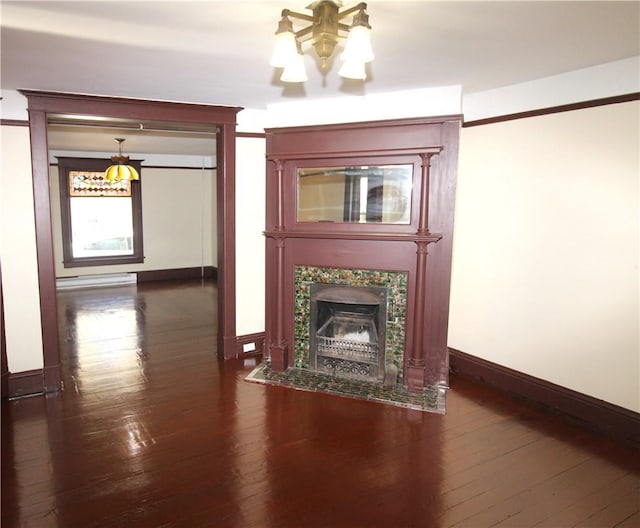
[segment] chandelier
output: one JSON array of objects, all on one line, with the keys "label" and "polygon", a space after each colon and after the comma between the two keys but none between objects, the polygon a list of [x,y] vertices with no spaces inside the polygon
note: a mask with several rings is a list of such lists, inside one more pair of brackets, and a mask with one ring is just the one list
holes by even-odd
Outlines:
[{"label": "chandelier", "polygon": [[129,156],[124,156],[122,153],[122,145],[125,140],[124,138],[115,138],[115,140],[119,145],[119,154],[116,156],[112,156],[111,159],[113,164],[105,171],[105,179],[109,182],[116,182],[124,180],[139,180],[139,175],[135,168],[129,164]]},{"label": "chandelier", "polygon": [[[362,80],[366,79],[365,64],[373,60],[374,56],[371,46],[369,16],[366,12],[367,5],[363,2],[341,12],[342,2],[329,0],[319,0],[307,6],[314,14],[308,15],[284,9],[276,33],[276,38],[270,65],[274,67],[283,68],[280,80],[284,82],[303,82],[307,80],[302,45],[310,41],[320,60],[321,69],[324,73],[328,68],[328,61],[339,41],[346,38],[344,50],[341,56],[343,64],[338,73],[342,77]],[[311,23],[295,32],[292,19]],[[341,22],[351,15],[351,26]]]}]

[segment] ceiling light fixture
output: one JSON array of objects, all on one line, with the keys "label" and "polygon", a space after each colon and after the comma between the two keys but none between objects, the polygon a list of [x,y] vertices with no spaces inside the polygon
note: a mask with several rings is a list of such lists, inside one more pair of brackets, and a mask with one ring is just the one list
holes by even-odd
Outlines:
[{"label": "ceiling light fixture", "polygon": [[[328,61],[340,39],[347,39],[341,58],[344,62],[338,73],[343,77],[362,80],[366,79],[365,64],[373,60],[374,56],[371,46],[369,16],[366,12],[367,5],[363,2],[341,12],[342,2],[330,0],[319,0],[306,7],[314,12],[312,16],[284,9],[276,33],[276,39],[270,63],[274,67],[284,68],[280,80],[284,82],[303,82],[307,80],[303,58],[302,43],[311,42],[320,60],[322,72],[327,72]],[[294,32],[292,19],[305,21],[311,24]],[[340,22],[352,15],[351,25]]]},{"label": "ceiling light fixture", "polygon": [[139,175],[135,168],[128,164],[129,162],[129,156],[123,156],[122,151],[122,145],[125,140],[124,138],[113,138],[119,145],[119,155],[110,157],[113,163],[105,172],[105,179],[109,182],[116,182],[124,180],[139,180]]}]

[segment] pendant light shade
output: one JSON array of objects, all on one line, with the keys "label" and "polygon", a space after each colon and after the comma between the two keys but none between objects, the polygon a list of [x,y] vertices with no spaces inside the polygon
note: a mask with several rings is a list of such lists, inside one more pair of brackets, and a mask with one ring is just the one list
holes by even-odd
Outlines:
[{"label": "pendant light shade", "polygon": [[115,182],[125,180],[139,180],[139,175],[137,171],[132,166],[121,164],[116,164],[109,167],[105,173],[105,179],[110,182]]},{"label": "pendant light shade", "polygon": [[284,68],[294,60],[297,53],[297,47],[294,32],[286,31],[276,34],[276,37],[273,51],[270,62],[270,65],[274,67],[280,67]]},{"label": "pendant light shade", "polygon": [[289,83],[304,82],[307,80],[307,75],[304,60],[304,56],[299,42],[296,46],[296,54],[288,63],[284,68],[280,80]]},{"label": "pendant light shade", "polygon": [[365,62],[360,61],[356,60],[346,60],[338,72],[338,74],[342,77],[351,79],[362,80],[366,79]]},{"label": "pendant light shade", "polygon": [[345,46],[345,50],[341,57],[344,61],[354,60],[366,63],[367,62],[371,62],[374,58],[374,56],[371,43],[370,28],[360,25],[351,28]]},{"label": "pendant light shade", "polygon": [[118,182],[124,180],[139,180],[139,175],[137,171],[133,166],[129,165],[129,156],[124,156],[122,153],[122,143],[126,140],[123,138],[115,138],[115,140],[119,145],[119,155],[110,157],[113,163],[105,172],[105,179],[109,182]]}]

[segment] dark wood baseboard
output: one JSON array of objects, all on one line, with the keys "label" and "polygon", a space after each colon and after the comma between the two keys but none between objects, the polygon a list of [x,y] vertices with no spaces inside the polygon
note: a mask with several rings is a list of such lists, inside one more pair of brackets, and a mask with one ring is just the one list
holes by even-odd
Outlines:
[{"label": "dark wood baseboard", "polygon": [[636,445],[640,447],[640,414],[630,410],[523,373],[450,348],[449,353],[450,367],[452,374],[476,380],[543,408],[564,415],[588,428]]},{"label": "dark wood baseboard", "polygon": [[218,338],[218,353],[220,357],[226,360],[229,359],[234,359],[238,357],[237,350],[237,337],[234,332],[234,334],[225,336],[221,334]]},{"label": "dark wood baseboard", "polygon": [[217,268],[213,266],[207,266],[203,267],[196,267],[160,270],[140,271],[137,272],[137,282],[143,282],[173,280],[202,279],[217,279]]},{"label": "dark wood baseboard", "polygon": [[7,382],[8,384],[8,398],[14,398],[35,395],[39,395],[44,393],[44,376],[43,369],[36,369],[15,373],[9,373]]},{"label": "dark wood baseboard", "polygon": [[236,341],[236,353],[238,357],[242,357],[252,355],[257,355],[262,354],[264,347],[265,333],[261,332],[259,333],[249,334],[241,336],[237,336]]}]

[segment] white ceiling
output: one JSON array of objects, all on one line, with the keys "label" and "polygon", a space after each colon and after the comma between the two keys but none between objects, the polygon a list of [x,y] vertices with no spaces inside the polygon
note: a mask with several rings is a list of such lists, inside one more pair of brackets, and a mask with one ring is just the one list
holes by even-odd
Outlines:
[{"label": "white ceiling", "polygon": [[278,81],[278,72],[268,65],[274,33],[282,8],[308,13],[305,0],[295,1],[11,1],[1,0],[1,89],[36,89],[237,106],[260,109],[269,104],[294,100],[380,93],[437,86],[461,85],[464,93],[482,91],[640,55],[640,1],[613,2],[548,2],[368,1],[375,57],[369,68],[370,77],[365,81],[342,81],[335,64],[323,79],[311,52],[306,59],[309,80],[303,85],[286,86]]}]

